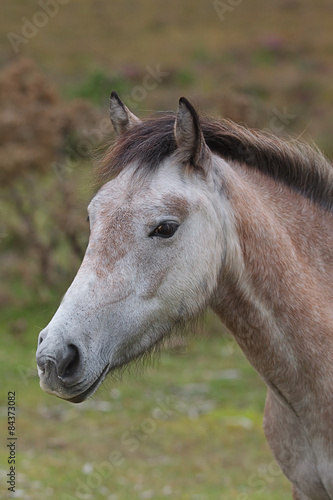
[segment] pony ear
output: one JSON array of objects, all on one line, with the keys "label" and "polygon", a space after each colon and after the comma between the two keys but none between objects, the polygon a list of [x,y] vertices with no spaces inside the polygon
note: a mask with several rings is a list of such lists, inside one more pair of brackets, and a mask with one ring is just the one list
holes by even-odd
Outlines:
[{"label": "pony ear", "polygon": [[142,121],[129,111],[129,110],[121,100],[116,92],[112,91],[110,98],[110,118],[116,134],[117,136],[121,135],[124,131],[129,129],[138,124]]},{"label": "pony ear", "polygon": [[193,167],[202,169],[206,175],[210,169],[211,157],[211,153],[204,139],[198,115],[194,108],[186,98],[182,97],[179,101],[179,106],[174,128],[175,139],[177,146],[177,155],[180,159],[182,163],[190,163]]}]

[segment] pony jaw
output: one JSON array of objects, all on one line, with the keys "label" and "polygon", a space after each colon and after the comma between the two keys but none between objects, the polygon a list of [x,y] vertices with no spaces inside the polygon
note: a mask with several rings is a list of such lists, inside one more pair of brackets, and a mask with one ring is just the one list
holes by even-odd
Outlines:
[{"label": "pony jaw", "polygon": [[107,375],[109,371],[109,365],[107,365],[99,376],[91,386],[83,392],[73,397],[67,398],[63,398],[61,399],[65,399],[70,402],[75,403],[80,403],[84,401],[95,393],[104,380]]},{"label": "pony jaw", "polygon": [[54,389],[49,388],[47,384],[43,381],[42,374],[40,370],[38,370],[38,374],[40,378],[40,386],[43,391],[49,394],[57,397],[66,401],[74,403],[80,403],[84,401],[94,394],[102,383],[106,377],[110,369],[109,363],[103,370],[100,374],[90,386],[86,389],[74,395],[69,394],[65,387],[63,388],[52,390]]}]

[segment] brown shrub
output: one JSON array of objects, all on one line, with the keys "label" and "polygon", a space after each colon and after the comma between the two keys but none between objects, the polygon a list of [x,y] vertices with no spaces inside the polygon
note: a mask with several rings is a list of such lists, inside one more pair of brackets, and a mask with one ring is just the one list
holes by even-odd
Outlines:
[{"label": "brown shrub", "polygon": [[85,101],[64,102],[54,88],[31,60],[21,59],[2,70],[0,75],[0,208],[3,213],[0,231],[0,264],[1,268],[0,297],[9,297],[11,284],[18,281],[23,288],[41,290],[68,280],[82,256],[87,237],[86,217],[84,213],[86,201],[82,186],[88,182],[86,173],[89,168],[89,155],[103,138],[103,133],[95,133],[101,129],[102,115]]}]

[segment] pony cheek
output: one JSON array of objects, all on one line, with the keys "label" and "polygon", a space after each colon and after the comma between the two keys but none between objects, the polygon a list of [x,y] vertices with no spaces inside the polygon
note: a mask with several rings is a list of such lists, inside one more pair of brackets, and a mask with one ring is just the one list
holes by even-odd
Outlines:
[{"label": "pony cheek", "polygon": [[145,279],[141,286],[138,294],[141,298],[146,300],[155,298],[158,294],[160,288],[165,280],[167,273],[167,269],[156,268],[148,272]]}]

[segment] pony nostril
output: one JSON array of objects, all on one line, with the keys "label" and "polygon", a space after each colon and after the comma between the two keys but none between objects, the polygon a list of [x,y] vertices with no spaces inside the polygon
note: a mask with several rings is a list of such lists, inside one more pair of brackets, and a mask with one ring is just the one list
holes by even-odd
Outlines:
[{"label": "pony nostril", "polygon": [[36,358],[37,366],[40,374],[45,372],[46,362],[44,358],[39,358],[39,356],[37,356]]},{"label": "pony nostril", "polygon": [[59,362],[57,366],[58,376],[63,379],[67,379],[72,378],[75,374],[79,365],[80,359],[79,352],[76,346],[71,343],[68,347],[67,352],[63,359]]},{"label": "pony nostril", "polygon": [[47,334],[48,333],[44,330],[39,334],[38,341],[38,346],[43,342]]}]

